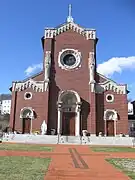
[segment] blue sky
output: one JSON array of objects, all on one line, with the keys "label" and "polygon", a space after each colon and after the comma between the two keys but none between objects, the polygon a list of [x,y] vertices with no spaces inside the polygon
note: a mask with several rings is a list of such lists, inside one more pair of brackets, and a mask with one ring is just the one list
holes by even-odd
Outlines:
[{"label": "blue sky", "polygon": [[[33,72],[34,73],[40,71],[41,64],[43,60],[43,53],[40,38],[43,36],[45,27],[54,27],[64,22],[65,22],[68,12],[68,4],[71,3],[73,8],[72,13],[75,22],[84,27],[96,29],[99,40],[97,47],[97,62],[99,64],[99,71],[112,78],[120,83],[127,83],[131,92],[129,96],[130,98],[135,99],[135,83],[134,79],[135,73],[135,13],[134,9],[135,5],[134,0],[85,0],[81,1],[75,0],[60,0],[56,1],[46,0],[38,0],[40,1],[32,0],[1,0],[0,3],[0,60],[1,64],[0,79],[0,93],[5,93],[9,92],[8,89],[13,80],[21,80],[27,77],[26,72],[27,68],[37,66]],[[108,67],[112,67],[108,71]]]}]

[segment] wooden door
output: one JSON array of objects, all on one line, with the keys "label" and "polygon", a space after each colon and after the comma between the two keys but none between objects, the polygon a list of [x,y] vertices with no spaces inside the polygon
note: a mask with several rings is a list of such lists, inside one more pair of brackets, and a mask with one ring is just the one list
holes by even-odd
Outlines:
[{"label": "wooden door", "polygon": [[23,121],[23,134],[28,133],[30,133],[30,131],[31,119],[27,118],[24,118]]},{"label": "wooden door", "polygon": [[107,136],[114,136],[114,121],[112,120],[108,120],[107,123]]},{"label": "wooden door", "polygon": [[62,134],[64,135],[68,135],[66,136],[70,135],[74,136],[75,134],[75,113],[73,112],[63,112],[62,125]]},{"label": "wooden door", "polygon": [[75,136],[75,114],[71,115],[71,117],[69,119],[70,126],[69,130],[69,134],[72,136]]},{"label": "wooden door", "polygon": [[62,116],[62,135],[68,135],[69,131],[69,122],[67,118],[65,111]]}]

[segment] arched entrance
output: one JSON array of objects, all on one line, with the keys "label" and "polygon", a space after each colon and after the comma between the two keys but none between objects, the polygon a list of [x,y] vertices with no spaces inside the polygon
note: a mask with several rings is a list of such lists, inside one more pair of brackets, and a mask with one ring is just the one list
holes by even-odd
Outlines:
[{"label": "arched entrance", "polygon": [[71,91],[71,90],[69,91],[64,91],[60,93],[58,100],[58,117],[57,132],[58,134],[74,136],[79,136],[80,134],[80,109],[81,103],[80,96],[75,91]]},{"label": "arched entrance", "polygon": [[23,134],[28,133],[32,133],[32,120],[34,119],[34,115],[33,111],[31,107],[23,107],[25,108],[21,109],[20,115],[20,119],[22,119],[22,132]]},{"label": "arched entrance", "polygon": [[117,112],[114,110],[109,110],[109,109],[104,112],[105,127],[105,135],[108,136],[116,136],[116,126],[117,116]]}]

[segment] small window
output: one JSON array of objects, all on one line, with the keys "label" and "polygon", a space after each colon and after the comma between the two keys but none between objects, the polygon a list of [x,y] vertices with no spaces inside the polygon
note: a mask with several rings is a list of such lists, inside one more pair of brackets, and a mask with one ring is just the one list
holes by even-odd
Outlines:
[{"label": "small window", "polygon": [[24,95],[24,99],[28,100],[32,98],[32,93],[30,92],[26,92]]},{"label": "small window", "polygon": [[113,102],[114,100],[114,95],[110,94],[106,95],[106,101],[109,102]]}]

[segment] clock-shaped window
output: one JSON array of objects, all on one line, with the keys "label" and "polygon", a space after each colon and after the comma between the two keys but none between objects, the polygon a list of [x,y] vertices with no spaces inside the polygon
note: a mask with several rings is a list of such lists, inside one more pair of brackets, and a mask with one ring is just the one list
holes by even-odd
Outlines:
[{"label": "clock-shaped window", "polygon": [[66,54],[68,55],[65,55],[63,59],[63,63],[68,66],[72,66],[76,63],[76,59],[74,55],[70,54]]}]

